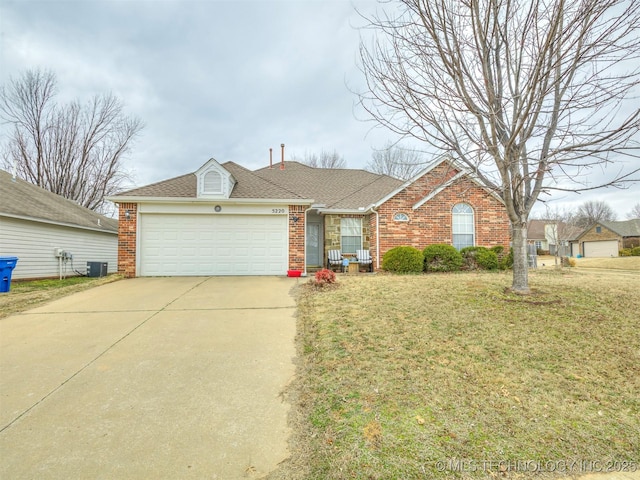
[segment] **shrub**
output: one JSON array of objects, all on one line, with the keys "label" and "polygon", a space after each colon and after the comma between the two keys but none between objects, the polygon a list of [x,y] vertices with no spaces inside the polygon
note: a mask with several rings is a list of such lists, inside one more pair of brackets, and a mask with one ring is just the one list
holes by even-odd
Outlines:
[{"label": "shrub", "polygon": [[422,252],[416,248],[408,246],[401,246],[399,247],[395,247],[385,253],[382,260],[382,269],[386,271],[397,273],[421,273],[423,270],[423,265],[424,261]]},{"label": "shrub", "polygon": [[315,273],[315,281],[316,285],[321,285],[331,284],[335,283],[336,279],[336,274],[332,270],[326,269],[321,269]]},{"label": "shrub", "polygon": [[499,265],[498,256],[496,252],[492,249],[488,249],[485,247],[476,246],[472,247],[466,247],[460,250],[460,254],[462,255],[466,267],[470,269],[483,269],[490,270],[497,269]]},{"label": "shrub", "polygon": [[564,257],[562,257],[562,266],[567,267],[575,267],[576,265],[576,259],[572,257],[566,256]]},{"label": "shrub", "polygon": [[513,267],[513,249],[511,246],[508,254],[503,256],[499,261],[499,267],[501,270],[505,270],[509,269]]},{"label": "shrub", "polygon": [[504,246],[500,245],[497,245],[490,248],[491,251],[495,252],[498,257],[504,252]]},{"label": "shrub", "polygon": [[632,256],[632,249],[628,248],[624,248],[620,250],[619,251],[619,256],[623,257],[626,256]]},{"label": "shrub", "polygon": [[460,253],[463,259],[463,263],[464,267],[471,270],[479,268],[476,259],[476,253],[480,247],[472,246],[469,247],[465,247],[460,250]]},{"label": "shrub", "polygon": [[424,259],[424,266],[426,271],[438,272],[455,271],[459,270],[463,264],[463,259],[461,254],[453,246],[444,244],[435,244],[426,247],[423,251]]},{"label": "shrub", "polygon": [[494,251],[481,247],[476,253],[476,261],[479,267],[486,270],[493,270],[498,268],[499,264],[498,259],[498,255]]},{"label": "shrub", "polygon": [[631,249],[631,255],[634,256],[640,256],[640,246],[639,246]]}]

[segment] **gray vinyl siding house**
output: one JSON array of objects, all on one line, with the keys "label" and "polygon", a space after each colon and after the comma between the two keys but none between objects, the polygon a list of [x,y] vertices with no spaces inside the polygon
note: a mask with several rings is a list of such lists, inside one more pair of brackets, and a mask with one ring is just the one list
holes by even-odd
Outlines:
[{"label": "gray vinyl siding house", "polygon": [[[117,221],[98,214],[58,195],[54,194],[11,175],[7,172],[0,170],[0,256],[17,256],[19,260],[12,274],[13,279],[55,278],[62,272],[66,276],[85,274],[87,262],[95,262],[108,263],[108,273],[115,273],[117,269]],[[55,248],[70,253],[71,258],[61,261],[54,253]]]}]

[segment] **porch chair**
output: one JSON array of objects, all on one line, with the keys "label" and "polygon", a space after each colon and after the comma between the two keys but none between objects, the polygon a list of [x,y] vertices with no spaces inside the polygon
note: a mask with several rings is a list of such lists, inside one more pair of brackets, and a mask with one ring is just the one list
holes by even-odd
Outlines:
[{"label": "porch chair", "polygon": [[334,266],[339,266],[342,270],[342,265],[343,257],[340,250],[329,250],[327,260],[327,269],[332,270]]},{"label": "porch chair", "polygon": [[360,266],[364,265],[368,265],[369,272],[373,272],[373,261],[371,256],[369,250],[357,250],[356,253],[356,259],[359,265]]}]

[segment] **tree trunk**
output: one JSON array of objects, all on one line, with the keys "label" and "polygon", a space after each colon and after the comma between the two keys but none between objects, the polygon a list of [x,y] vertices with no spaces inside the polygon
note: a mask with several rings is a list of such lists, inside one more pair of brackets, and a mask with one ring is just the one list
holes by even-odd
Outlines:
[{"label": "tree trunk", "polygon": [[527,225],[526,221],[516,223],[512,223],[513,264],[513,272],[512,289],[515,293],[526,294],[530,293],[528,282],[528,266],[527,243]]}]

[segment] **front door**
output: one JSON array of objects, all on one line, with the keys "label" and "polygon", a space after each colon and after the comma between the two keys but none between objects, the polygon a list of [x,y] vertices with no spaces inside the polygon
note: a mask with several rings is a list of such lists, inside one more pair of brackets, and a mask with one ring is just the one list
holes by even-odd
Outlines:
[{"label": "front door", "polygon": [[307,223],[306,240],[306,262],[308,266],[320,266],[322,263],[320,249],[321,245],[320,238],[320,223]]}]

